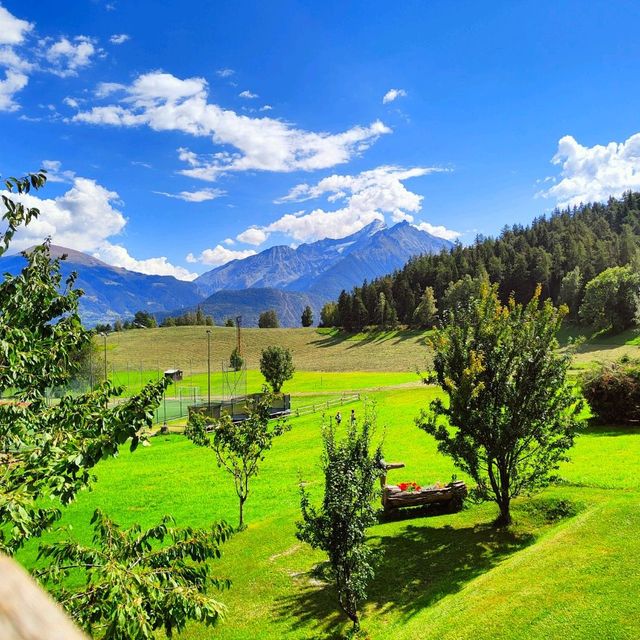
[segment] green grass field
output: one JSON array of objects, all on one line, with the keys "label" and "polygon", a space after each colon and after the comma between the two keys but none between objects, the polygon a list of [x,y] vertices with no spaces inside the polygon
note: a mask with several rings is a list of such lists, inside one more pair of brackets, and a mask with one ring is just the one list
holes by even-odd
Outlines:
[{"label": "green grass field", "polygon": [[[579,438],[570,462],[561,469],[563,482],[531,498],[518,499],[514,511],[516,523],[509,530],[497,531],[489,525],[497,512],[492,504],[472,505],[458,514],[397,520],[382,523],[370,529],[371,541],[384,551],[364,612],[365,636],[374,640],[393,639],[582,639],[586,638],[629,639],[640,637],[640,602],[637,597],[640,580],[640,478],[637,473],[640,450],[640,428],[589,428]],[[253,485],[245,513],[250,527],[227,543],[215,571],[233,581],[232,589],[219,596],[228,606],[227,618],[214,630],[191,624],[183,637],[195,640],[215,637],[224,639],[337,638],[349,627],[336,609],[332,588],[314,578],[312,569],[323,557],[295,539],[295,522],[299,514],[297,481],[303,477],[317,497],[321,488],[319,414],[291,419],[292,430],[275,443]],[[62,525],[72,525],[72,535],[88,541],[90,513],[98,506],[123,524],[151,524],[170,512],[180,525],[206,526],[219,518],[237,523],[237,504],[230,480],[215,464],[210,451],[197,448],[180,435],[153,437],[151,446],[103,462],[97,467],[98,483],[66,510]],[[369,401],[376,401],[378,416],[377,437],[383,439],[386,458],[406,462],[406,469],[392,472],[391,481],[414,480],[423,484],[448,480],[455,471],[449,459],[437,453],[433,440],[413,425],[414,416],[435,396],[435,388],[422,386],[370,392]],[[545,515],[545,506],[554,498],[570,499],[577,507],[576,515],[553,523]],[[28,567],[35,563],[36,545],[31,543],[19,558]],[[352,405],[361,415],[362,403]]]},{"label": "green grass field", "polygon": [[[244,329],[242,341],[250,382],[259,387],[262,381],[257,373],[260,351],[265,347],[276,343],[292,350],[297,372],[366,372],[415,374],[416,369],[423,370],[431,365],[431,353],[426,343],[428,332],[396,331],[353,334],[345,334],[332,329]],[[207,338],[205,327],[172,327],[159,329],[140,329],[110,334],[107,339],[107,365],[111,376],[121,384],[140,385],[140,380],[157,379],[158,373],[172,367],[181,368],[190,380],[202,387],[204,378],[198,375],[207,372]],[[581,369],[595,361],[613,360],[625,355],[639,354],[640,340],[637,332],[628,331],[618,336],[592,335],[579,347],[575,356],[575,367]],[[213,327],[211,337],[211,354],[212,388],[221,389],[221,371],[235,345],[235,328]],[[581,335],[585,332],[569,326],[560,336],[562,344]],[[304,381],[298,377],[294,386],[296,391],[303,391]],[[321,384],[321,380],[308,378],[308,383],[314,385]],[[365,386],[372,387],[381,386],[369,380]],[[97,339],[97,343],[102,350],[102,339]],[[319,391],[316,387],[305,390]]]}]

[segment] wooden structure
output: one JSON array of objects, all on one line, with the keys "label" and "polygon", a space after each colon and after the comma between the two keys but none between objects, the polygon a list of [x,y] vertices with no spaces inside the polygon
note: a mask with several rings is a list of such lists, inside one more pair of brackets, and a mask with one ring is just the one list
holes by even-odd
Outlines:
[{"label": "wooden structure", "polygon": [[176,382],[182,381],[183,377],[183,371],[179,369],[169,369],[164,372],[164,377],[171,380],[171,381]]},{"label": "wooden structure", "polygon": [[466,482],[458,481],[452,482],[442,486],[423,487],[418,491],[403,491],[396,485],[389,485],[386,481],[386,472],[391,469],[404,468],[404,463],[387,463],[381,461],[385,473],[381,476],[382,498],[382,505],[386,513],[405,507],[420,507],[433,504],[443,506],[452,512],[460,509],[467,494]]},{"label": "wooden structure", "polygon": [[35,581],[13,560],[5,556],[0,556],[0,639],[8,640],[89,640],[67,617],[65,613]]}]

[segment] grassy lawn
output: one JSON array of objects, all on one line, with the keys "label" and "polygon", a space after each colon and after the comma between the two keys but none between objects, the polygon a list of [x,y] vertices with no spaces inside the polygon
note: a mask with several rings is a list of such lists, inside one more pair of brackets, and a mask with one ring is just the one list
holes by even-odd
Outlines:
[{"label": "grassy lawn", "polygon": [[[375,390],[402,385],[421,385],[420,379],[415,371],[401,372],[377,372],[365,371],[343,372],[308,371],[301,370],[295,372],[293,378],[283,385],[282,391],[296,396],[341,393],[347,391]],[[124,386],[126,395],[139,392],[142,386],[148,382],[158,380],[159,374],[158,370],[146,370],[142,371],[116,371],[109,376],[116,384]],[[190,376],[186,370],[182,381],[171,385],[167,391],[167,397],[176,397],[181,393],[189,398],[194,386],[200,396],[207,395],[208,378],[206,373],[195,373]],[[251,369],[247,371],[246,382],[247,393],[259,392],[266,382],[259,370]],[[224,388],[223,375],[218,371],[211,371],[211,396],[218,396],[230,393]]]},{"label": "grassy lawn", "polygon": [[[259,388],[261,383],[258,367],[260,352],[266,346],[277,344],[292,349],[298,376],[303,372],[321,373],[320,378],[297,379],[295,385],[296,391],[318,391],[318,386],[324,383],[322,373],[343,372],[349,376],[356,372],[376,372],[381,374],[402,373],[410,377],[416,370],[428,368],[431,361],[430,351],[425,341],[429,332],[399,331],[347,334],[331,329],[243,329],[243,349],[249,374],[249,385]],[[107,341],[107,364],[112,376],[121,384],[135,386],[149,379],[156,379],[159,372],[171,367],[181,368],[192,383],[206,390],[206,380],[203,375],[207,370],[207,340],[205,327],[171,327],[159,329],[139,329],[109,334]],[[574,368],[581,369],[596,361],[614,360],[624,355],[640,356],[640,337],[637,332],[628,331],[616,336],[598,334],[591,336],[579,347],[574,359]],[[212,388],[221,393],[221,363],[228,364],[228,358],[235,345],[235,328],[213,327],[211,341]],[[585,330],[567,326],[560,335],[561,344],[585,334]],[[370,381],[353,382],[351,388],[375,387],[387,385]],[[102,338],[97,342],[102,348]],[[343,390],[344,386],[333,390]]]},{"label": "grassy lawn", "polygon": [[[276,344],[292,348],[296,369],[306,371],[349,372],[353,371],[412,372],[418,367],[424,368],[430,356],[424,341],[426,333],[410,331],[350,335],[334,330],[300,329],[243,329],[243,349],[248,369],[257,369],[261,350],[267,346]],[[109,369],[117,371],[163,370],[170,367],[182,368],[187,374],[207,372],[207,339],[205,327],[169,327],[160,329],[139,329],[109,334],[107,341],[107,357]],[[236,335],[234,328],[213,327],[211,337],[212,371],[220,371],[222,362],[226,363],[235,345]],[[96,343],[102,347],[101,337]]]},{"label": "grassy lawn", "polygon": [[[371,541],[384,551],[365,609],[364,629],[371,640],[395,639],[594,638],[628,639],[640,637],[640,605],[637,595],[640,566],[640,480],[636,472],[640,448],[640,429],[610,427],[589,429],[580,436],[571,461],[561,468],[562,483],[534,497],[516,501],[514,527],[498,532],[489,525],[497,511],[492,504],[473,505],[458,514],[387,521],[371,528]],[[331,588],[316,579],[310,571],[323,557],[295,539],[295,522],[299,513],[297,479],[304,478],[317,496],[321,493],[319,414],[291,419],[293,429],[274,444],[253,487],[245,509],[249,528],[228,542],[216,570],[233,581],[232,590],[219,595],[229,608],[227,618],[215,631],[192,624],[184,637],[195,640],[215,637],[225,639],[335,638],[348,627],[337,612]],[[219,518],[237,523],[237,503],[230,479],[216,467],[211,452],[197,448],[180,435],[153,437],[152,446],[101,463],[97,469],[98,481],[93,492],[85,492],[65,513],[63,525],[73,525],[73,535],[88,541],[88,523],[93,510],[99,506],[122,523],[154,523],[162,514],[172,513],[180,525],[206,526]],[[383,438],[386,459],[405,461],[407,468],[391,472],[390,481],[414,480],[422,484],[448,480],[455,471],[449,459],[438,454],[433,440],[413,426],[413,417],[434,397],[435,389],[421,386],[373,392],[368,397],[377,403],[379,438]],[[547,517],[546,506],[554,498],[569,498],[577,507],[577,515],[556,522]],[[19,557],[28,567],[35,563],[36,545],[30,545]],[[362,402],[351,405],[361,414]]]}]

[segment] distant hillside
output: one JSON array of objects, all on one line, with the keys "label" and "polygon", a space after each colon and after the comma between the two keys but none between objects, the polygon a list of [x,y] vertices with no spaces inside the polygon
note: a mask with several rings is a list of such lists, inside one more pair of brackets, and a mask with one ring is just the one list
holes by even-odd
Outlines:
[{"label": "distant hillside", "polygon": [[[236,291],[229,290],[219,291],[195,305],[189,310],[195,310],[199,305],[206,315],[211,315],[214,319],[216,324],[221,325],[227,318],[241,315],[243,319],[243,325],[247,327],[257,327],[259,316],[261,312],[271,309],[276,309],[281,327],[299,327],[301,323],[301,315],[304,309],[308,304],[313,309],[315,322],[317,323],[323,299],[316,295],[290,291],[284,291],[274,288],[250,288]],[[157,315],[160,319],[174,314],[162,313]]]},{"label": "distant hillside", "polygon": [[[87,326],[114,321],[119,318],[131,318],[137,310],[145,310],[154,313],[171,311],[195,305],[202,297],[193,283],[178,280],[171,276],[147,275],[108,265],[97,259],[80,252],[53,245],[50,251],[55,258],[67,253],[68,259],[62,262],[62,272],[65,277],[74,271],[79,274],[76,286],[84,291],[79,304],[81,317]],[[26,262],[20,254],[0,258],[0,272],[16,274],[23,268]]]},{"label": "distant hillside", "polygon": [[325,239],[293,248],[286,246],[275,246],[253,256],[228,263],[199,276],[195,281],[200,290],[208,294],[221,290],[237,290],[249,288],[276,288],[302,292],[311,292],[326,300],[336,297],[343,288],[349,289],[366,278],[371,279],[387,274],[404,265],[410,257],[426,253],[433,253],[452,246],[449,241],[437,238],[404,222],[387,229],[381,221],[375,221],[356,233],[341,239]]}]

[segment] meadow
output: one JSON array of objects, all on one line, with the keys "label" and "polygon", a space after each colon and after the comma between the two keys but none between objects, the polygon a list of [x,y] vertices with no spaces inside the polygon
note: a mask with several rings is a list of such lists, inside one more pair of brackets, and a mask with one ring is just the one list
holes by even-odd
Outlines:
[{"label": "meadow", "polygon": [[[538,495],[518,499],[514,506],[514,526],[500,531],[490,525],[497,512],[494,504],[469,504],[457,514],[383,519],[370,530],[371,543],[383,551],[364,611],[364,638],[379,639],[509,639],[585,638],[630,639],[640,637],[640,602],[637,597],[640,568],[640,478],[637,473],[640,450],[640,427],[587,426],[560,472],[561,480]],[[337,610],[334,591],[313,570],[323,557],[295,538],[295,524],[299,516],[299,482],[302,478],[317,499],[321,495],[320,442],[321,413],[290,419],[292,429],[277,441],[253,483],[245,511],[248,527],[224,546],[222,559],[214,564],[217,575],[232,579],[232,588],[218,595],[228,608],[225,620],[214,629],[191,625],[183,637],[194,640],[214,637],[226,640],[341,637],[349,626]],[[405,462],[406,468],[390,472],[389,482],[414,481],[423,484],[449,480],[456,471],[450,460],[437,452],[434,441],[414,425],[414,417],[439,393],[435,387],[420,384],[411,368],[425,352],[422,335],[345,339],[308,330],[245,331],[248,351],[258,349],[263,340],[295,345],[298,371],[287,387],[294,394],[315,394],[321,371],[324,391],[362,390],[362,400],[341,409],[362,416],[365,402],[377,411],[377,439],[382,441],[386,459]],[[82,494],[65,512],[62,525],[71,526],[71,534],[87,543],[90,538],[89,519],[98,506],[124,525],[138,522],[149,526],[169,512],[179,525],[206,526],[219,519],[237,524],[237,501],[230,478],[217,467],[211,451],[197,448],[179,434],[151,437],[151,446],[99,463],[94,490]],[[149,347],[153,331],[136,331],[110,338],[109,356],[120,357],[135,337]],[[638,352],[632,335],[621,336],[612,351]],[[36,564],[37,545],[29,544],[19,557],[27,567]],[[383,364],[375,355],[375,344],[389,361],[387,371],[371,372],[371,367]],[[187,335],[200,337],[193,328],[177,328],[181,343],[187,345]],[[606,343],[598,350],[592,343],[589,362],[610,352]],[[163,342],[154,348],[173,352],[177,347]],[[222,342],[222,332],[231,330],[215,329],[215,340]],[[361,361],[363,352],[370,352],[370,362]],[[330,347],[319,346],[328,338],[334,342]],[[342,367],[358,363],[352,372]],[[51,533],[46,541],[62,534]]]}]

